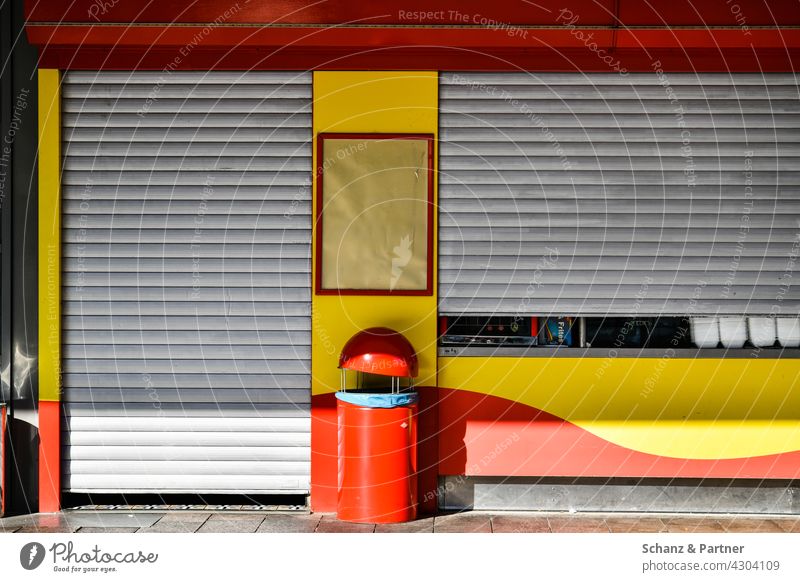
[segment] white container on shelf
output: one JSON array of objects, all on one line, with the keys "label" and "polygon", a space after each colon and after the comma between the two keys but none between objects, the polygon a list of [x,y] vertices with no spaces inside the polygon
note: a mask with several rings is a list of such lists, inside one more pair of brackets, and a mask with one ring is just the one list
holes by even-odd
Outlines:
[{"label": "white container on shelf", "polygon": [[757,347],[770,347],[774,345],[776,338],[776,330],[775,319],[770,317],[749,317],[747,322],[748,328],[748,335],[751,343]]},{"label": "white container on shelf", "polygon": [[691,334],[694,344],[699,348],[715,348],[719,344],[720,338],[718,318],[710,317],[693,317],[691,320]]},{"label": "white container on shelf", "polygon": [[747,321],[745,317],[721,317],[719,320],[719,325],[720,341],[725,348],[733,349],[742,348],[747,340]]},{"label": "white container on shelf", "polygon": [[778,340],[783,347],[800,347],[800,318],[794,317],[785,317],[776,319]]}]

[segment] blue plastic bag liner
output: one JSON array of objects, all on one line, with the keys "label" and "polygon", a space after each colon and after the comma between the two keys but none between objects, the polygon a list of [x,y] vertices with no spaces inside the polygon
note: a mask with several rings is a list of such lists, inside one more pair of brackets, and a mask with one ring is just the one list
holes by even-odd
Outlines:
[{"label": "blue plastic bag liner", "polygon": [[394,393],[396,394],[388,393],[362,392],[355,391],[345,392],[340,391],[336,393],[336,398],[343,401],[354,405],[371,408],[393,408],[413,404],[418,401],[418,392]]}]

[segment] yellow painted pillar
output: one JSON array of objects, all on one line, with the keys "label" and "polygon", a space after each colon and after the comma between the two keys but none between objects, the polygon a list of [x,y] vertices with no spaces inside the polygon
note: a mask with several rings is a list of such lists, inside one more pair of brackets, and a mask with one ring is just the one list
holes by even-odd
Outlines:
[{"label": "yellow painted pillar", "polygon": [[[311,503],[315,511],[334,511],[336,506],[337,446],[335,404],[331,395],[339,386],[338,358],[346,342],[358,331],[375,326],[389,327],[405,335],[415,348],[421,366],[417,384],[435,386],[437,367],[437,212],[433,214],[433,293],[427,296],[359,295],[312,295],[312,434]],[[327,71],[314,73],[313,131],[315,142],[319,133],[406,133],[434,135],[434,207],[437,208],[438,134],[438,73],[425,71],[378,71],[348,72]],[[319,204],[317,186],[319,176],[314,174],[315,204]],[[316,248],[315,244],[313,265],[316,270]],[[314,169],[318,149],[314,146]]]},{"label": "yellow painted pillar", "polygon": [[61,170],[61,99],[60,90],[61,76],[59,70],[39,69],[38,74],[38,115],[39,123],[38,166],[39,206],[38,234],[39,252],[38,256],[39,332],[39,512],[54,512],[60,509],[60,412],[61,382],[61,194],[60,190]]}]

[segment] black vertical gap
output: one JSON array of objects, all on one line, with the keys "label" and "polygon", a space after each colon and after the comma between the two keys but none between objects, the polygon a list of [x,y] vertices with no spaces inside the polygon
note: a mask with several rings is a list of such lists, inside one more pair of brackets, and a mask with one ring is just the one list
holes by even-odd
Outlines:
[{"label": "black vertical gap", "polygon": [[[12,86],[11,55],[12,31],[10,2],[6,0],[0,4],[0,404],[10,405],[11,395],[10,385],[11,351],[11,247],[11,214],[10,210],[12,185],[12,177],[10,157],[4,146],[5,137],[8,133],[11,116]],[[6,490],[10,482],[11,455],[6,445],[2,451],[3,457],[0,461],[5,469],[5,474],[1,475],[0,490]],[[8,436],[2,434],[4,442],[8,442]]]},{"label": "black vertical gap", "polygon": [[[10,337],[10,289],[11,285],[10,272],[10,214],[8,210],[12,185],[11,169],[3,146],[4,136],[8,135],[10,116],[10,105],[12,100],[11,71],[11,25],[10,2],[6,1],[0,4],[0,76],[0,137],[0,164],[0,373],[9,369]],[[8,403],[10,399],[10,387],[4,372],[0,384],[0,402]]]},{"label": "black vertical gap", "polygon": [[2,385],[3,397],[9,404],[6,468],[8,514],[36,512],[38,504],[38,431],[37,427],[38,383],[38,199],[36,154],[38,145],[37,93],[37,51],[28,44],[24,28],[24,13],[23,0],[5,0],[0,6],[2,13],[2,41],[2,133],[0,137],[0,154],[5,153],[9,158],[5,196],[0,210],[0,270],[3,279],[0,288],[0,369],[6,382]]},{"label": "black vertical gap", "polygon": [[618,31],[620,24],[619,16],[620,14],[620,0],[614,0],[614,11],[613,18],[611,24],[612,34],[612,38],[611,45],[608,51],[609,54],[612,54],[616,51],[618,39]]}]

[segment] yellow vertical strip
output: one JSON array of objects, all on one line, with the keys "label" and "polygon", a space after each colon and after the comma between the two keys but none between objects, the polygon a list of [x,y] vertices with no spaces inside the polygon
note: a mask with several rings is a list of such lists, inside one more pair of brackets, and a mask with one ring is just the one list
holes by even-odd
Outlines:
[{"label": "yellow vertical strip", "polygon": [[[433,267],[433,293],[428,296],[408,296],[366,295],[362,296],[312,295],[312,394],[317,395],[337,391],[339,383],[338,357],[347,341],[357,332],[369,327],[382,326],[392,328],[404,334],[417,351],[420,371],[417,385],[436,385],[437,297],[437,249],[438,233],[437,222],[438,149],[434,149],[434,160]],[[313,130],[315,141],[320,133],[420,133],[434,135],[434,144],[438,138],[438,73],[433,71],[322,71],[314,73],[314,88]],[[315,204],[319,203],[316,189],[320,175],[314,171]],[[320,251],[314,244],[313,257]],[[315,169],[317,151],[314,147]],[[316,261],[312,259],[312,265],[316,270]],[[317,224],[314,228],[315,242]]]},{"label": "yellow vertical strip", "polygon": [[61,154],[61,111],[60,90],[61,76],[59,70],[39,69],[38,74],[38,118],[39,122],[38,151],[39,218],[38,223],[39,261],[38,265],[39,283],[39,401],[59,401],[61,389],[60,375],[61,319],[60,277],[61,273],[61,210],[60,206]]}]

